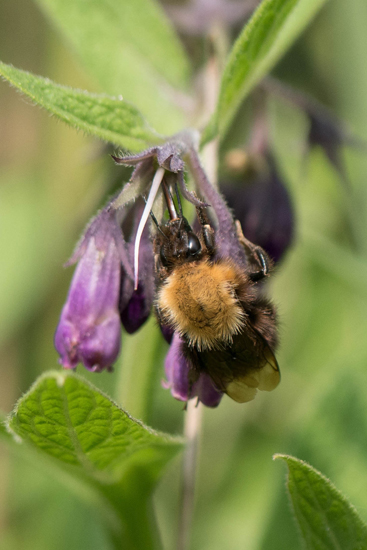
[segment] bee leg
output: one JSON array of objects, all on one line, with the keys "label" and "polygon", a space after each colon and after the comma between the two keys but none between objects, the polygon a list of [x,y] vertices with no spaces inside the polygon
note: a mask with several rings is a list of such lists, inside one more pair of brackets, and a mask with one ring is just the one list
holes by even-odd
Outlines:
[{"label": "bee leg", "polygon": [[202,233],[205,245],[209,255],[213,255],[215,251],[215,247],[214,232],[210,225],[206,225],[202,227]]},{"label": "bee leg", "polygon": [[261,280],[269,274],[269,267],[268,258],[261,247],[256,247],[253,252],[254,256],[256,256],[256,259],[260,266],[260,268],[258,271],[250,272],[249,275],[250,279],[254,282]]},{"label": "bee leg", "polygon": [[272,262],[267,254],[260,246],[256,245],[250,241],[243,235],[242,228],[240,222],[236,220],[236,225],[237,233],[239,240],[244,247],[246,256],[249,263],[253,270],[249,272],[249,276],[252,281],[255,282],[259,281],[264,278],[268,275],[270,271],[272,266]]},{"label": "bee leg", "polygon": [[215,234],[214,230],[210,225],[209,220],[204,211],[203,207],[196,207],[197,212],[200,223],[202,227],[202,234],[205,246],[209,255],[213,255],[215,251]]}]

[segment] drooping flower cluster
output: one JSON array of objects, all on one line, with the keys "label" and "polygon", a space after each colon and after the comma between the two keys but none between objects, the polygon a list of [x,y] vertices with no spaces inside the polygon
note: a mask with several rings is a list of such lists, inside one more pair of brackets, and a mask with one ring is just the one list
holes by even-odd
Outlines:
[{"label": "drooping flower cluster", "polygon": [[[184,163],[181,157],[188,145],[179,137],[161,146],[154,147],[138,155],[115,159],[117,163],[135,167],[131,180],[117,197],[113,200],[91,221],[68,264],[78,262],[55,336],[55,346],[60,356],[60,363],[66,368],[75,368],[80,361],[90,371],[98,372],[113,365],[120,351],[121,323],[129,334],[139,329],[149,316],[152,308],[155,287],[153,251],[148,227],[145,222],[156,198],[156,204],[161,203],[160,219],[163,214],[160,186],[162,178],[177,180],[182,196],[196,205],[204,204],[186,189],[184,178]],[[147,196],[149,209],[142,198]]]},{"label": "drooping flower cluster", "polygon": [[[116,163],[135,167],[130,181],[114,199],[92,220],[68,264],[78,261],[66,303],[62,311],[55,337],[55,345],[60,357],[60,363],[66,368],[75,368],[80,361],[88,370],[96,372],[111,368],[120,351],[121,323],[129,334],[138,330],[148,317],[153,306],[156,283],[152,242],[148,222],[153,211],[158,225],[162,224],[165,207],[162,182],[169,187],[178,189],[182,197],[196,206],[202,207],[210,205],[211,217],[215,224],[217,258],[231,258],[236,265],[245,265],[246,259],[243,246],[239,241],[233,216],[221,194],[210,184],[200,163],[195,142],[195,133],[185,132],[176,136],[163,145],[154,147],[134,156],[114,157]],[[162,326],[162,331],[170,345],[165,364],[166,380],[165,385],[176,399],[183,401],[196,397],[207,406],[214,407],[218,405],[223,394],[216,387],[209,375],[203,372],[193,384],[189,384],[189,364],[183,352],[183,339],[170,327]],[[185,186],[184,169],[190,172],[201,200]],[[267,211],[267,216],[272,216],[271,211]]]}]

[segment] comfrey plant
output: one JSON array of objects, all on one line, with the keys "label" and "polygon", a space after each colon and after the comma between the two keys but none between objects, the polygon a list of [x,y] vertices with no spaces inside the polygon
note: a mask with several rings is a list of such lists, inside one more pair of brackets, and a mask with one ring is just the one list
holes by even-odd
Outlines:
[{"label": "comfrey plant", "polygon": [[[67,368],[75,368],[80,361],[92,372],[110,369],[120,350],[120,320],[129,333],[138,330],[148,317],[155,297],[158,317],[166,334],[170,333],[171,346],[166,359],[166,385],[177,399],[185,401],[195,396],[208,407],[217,406],[224,392],[239,401],[247,401],[255,396],[256,389],[273,389],[278,383],[278,368],[271,349],[276,343],[275,313],[270,303],[259,297],[255,284],[268,273],[269,263],[264,250],[246,241],[224,199],[208,180],[198,157],[195,132],[183,132],[161,146],[153,147],[135,156],[114,157],[116,163],[135,166],[130,182],[90,223],[70,262],[78,262],[67,301],[63,309],[55,337],[55,346],[60,355],[60,363]],[[204,222],[203,243],[176,211],[171,192],[172,187],[198,209],[201,221],[206,204],[187,189],[184,176],[185,158],[190,168],[197,194],[209,201],[216,224],[215,229]],[[158,221],[152,212],[155,202],[160,202],[164,195],[172,218],[167,227],[163,227],[163,207]],[[280,220],[291,220],[291,207],[285,189],[280,196],[279,230],[283,228]],[[154,218],[157,236],[152,238],[146,226],[150,214]],[[227,370],[222,364],[219,375],[212,366],[218,360],[218,353],[226,354],[221,360],[228,364]],[[265,213],[268,224],[278,214],[279,206],[274,202],[274,210]],[[262,381],[268,368],[275,378],[270,385]],[[276,217],[269,238],[277,240],[278,230]],[[265,201],[254,201],[253,213],[267,205]],[[141,195],[147,198],[145,208],[136,208]],[[164,281],[157,298],[157,287],[162,273]],[[208,287],[205,292],[195,278],[201,279]],[[292,227],[290,223],[284,245],[288,244]],[[172,234],[169,229],[177,221],[179,229]],[[177,294],[185,295],[182,304],[177,298]],[[124,218],[133,219],[128,228]],[[252,218],[251,213],[244,215],[244,221]],[[231,364],[236,353],[236,368]],[[255,235],[253,240],[258,242],[261,234]],[[277,249],[277,258],[284,251]],[[203,257],[203,247],[208,249]]]},{"label": "comfrey plant", "polygon": [[[267,99],[276,95],[299,109],[311,124],[305,149],[320,145],[344,178],[339,153],[340,145],[354,141],[324,108],[303,95],[266,76],[321,7],[325,0],[265,0],[256,8],[258,2],[198,0],[166,9],[150,0],[120,0],[111,6],[108,0],[36,0],[65,34],[87,71],[103,87],[104,95],[68,88],[1,63],[0,74],[31,99],[68,124],[113,145],[115,154],[108,160],[132,172],[90,222],[67,265],[77,264],[55,334],[55,345],[62,369],[44,374],[19,401],[7,422],[8,430],[28,447],[36,447],[64,477],[74,477],[97,506],[109,537],[108,547],[147,550],[161,547],[151,512],[153,491],[169,460],[186,445],[184,452],[177,543],[178,550],[189,549],[194,504],[195,464],[202,405],[214,410],[228,396],[239,404],[253,400],[258,390],[271,391],[279,385],[280,375],[275,353],[278,343],[278,321],[275,307],[268,297],[266,279],[280,264],[294,237],[294,208],[270,139]],[[144,366],[137,358],[130,366],[118,360],[120,351],[153,313],[168,347],[165,360],[150,359],[155,368],[136,385],[153,388],[150,380],[166,372],[162,384],[181,404],[185,439],[156,432],[141,422],[150,419],[142,413],[137,420],[74,371],[80,363],[91,373],[129,369],[138,374]],[[367,547],[367,529],[344,498],[322,475],[300,460],[279,454],[288,464],[292,502],[305,539],[332,540],[326,548],[343,547],[346,529],[356,549]],[[189,51],[204,45],[205,58],[194,78],[189,79],[190,64],[173,25],[178,29]],[[253,107],[250,115],[240,108],[250,95]]]}]

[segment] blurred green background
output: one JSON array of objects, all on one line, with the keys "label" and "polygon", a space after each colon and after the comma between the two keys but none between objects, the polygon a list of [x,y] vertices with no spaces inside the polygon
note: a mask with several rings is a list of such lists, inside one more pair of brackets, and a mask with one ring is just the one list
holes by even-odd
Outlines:
[{"label": "blurred green background", "polygon": [[[245,406],[224,398],[217,410],[205,410],[191,548],[203,550],[279,550],[301,548],[287,499],[284,464],[271,462],[273,453],[289,453],[307,461],[327,475],[367,519],[367,153],[362,150],[342,150],[350,184],[345,186],[321,150],[313,149],[307,162],[303,156],[308,123],[302,113],[276,99],[269,106],[273,144],[279,166],[293,199],[297,222],[295,242],[273,279],[271,290],[281,318],[281,344],[278,357],[282,372],[282,383],[272,394],[262,394]],[[118,172],[97,141],[87,138],[53,119],[1,82],[0,87],[0,252],[2,260],[0,274],[0,408],[7,413],[40,373],[57,367],[57,355],[53,348],[53,335],[73,270],[62,268],[87,220],[108,194]],[[350,126],[355,135],[367,140],[367,4],[362,0],[331,0],[274,73],[322,101]],[[107,538],[93,511],[58,480],[37,464],[13,455],[2,445],[0,451],[0,547],[9,550],[109,549]],[[123,352],[113,375],[80,373],[113,396],[126,409],[155,428],[181,434],[183,418],[182,405],[161,388],[165,348],[153,319],[134,337],[123,335]],[[28,0],[1,1],[0,6],[0,57],[3,61],[74,87],[94,90],[93,84],[74,61],[58,34],[34,4]],[[179,460],[173,462],[153,497],[166,550],[174,547],[178,502]],[[153,369],[150,387],[142,387],[139,381],[145,368]]]}]

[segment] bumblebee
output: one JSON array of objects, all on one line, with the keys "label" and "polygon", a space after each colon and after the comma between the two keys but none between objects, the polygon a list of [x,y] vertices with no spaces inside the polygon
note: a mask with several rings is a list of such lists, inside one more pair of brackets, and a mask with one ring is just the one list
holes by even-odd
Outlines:
[{"label": "bumblebee", "polygon": [[181,205],[179,216],[174,207],[172,197],[168,197],[170,219],[165,225],[159,226],[154,241],[155,264],[158,281],[158,289],[155,303],[156,311],[160,323],[166,325],[179,334],[184,342],[184,354],[189,365],[189,384],[193,385],[203,371],[210,376],[218,390],[222,391],[234,400],[241,403],[249,401],[255,397],[257,390],[272,391],[280,381],[279,367],[273,352],[277,344],[277,326],[275,310],[271,302],[262,295],[260,281],[270,274],[271,262],[265,251],[244,238],[239,221],[236,222],[237,237],[245,252],[246,267],[237,265],[233,259],[219,256],[215,242],[215,232],[208,219],[204,208],[197,208],[199,230],[195,232],[182,214]]}]

